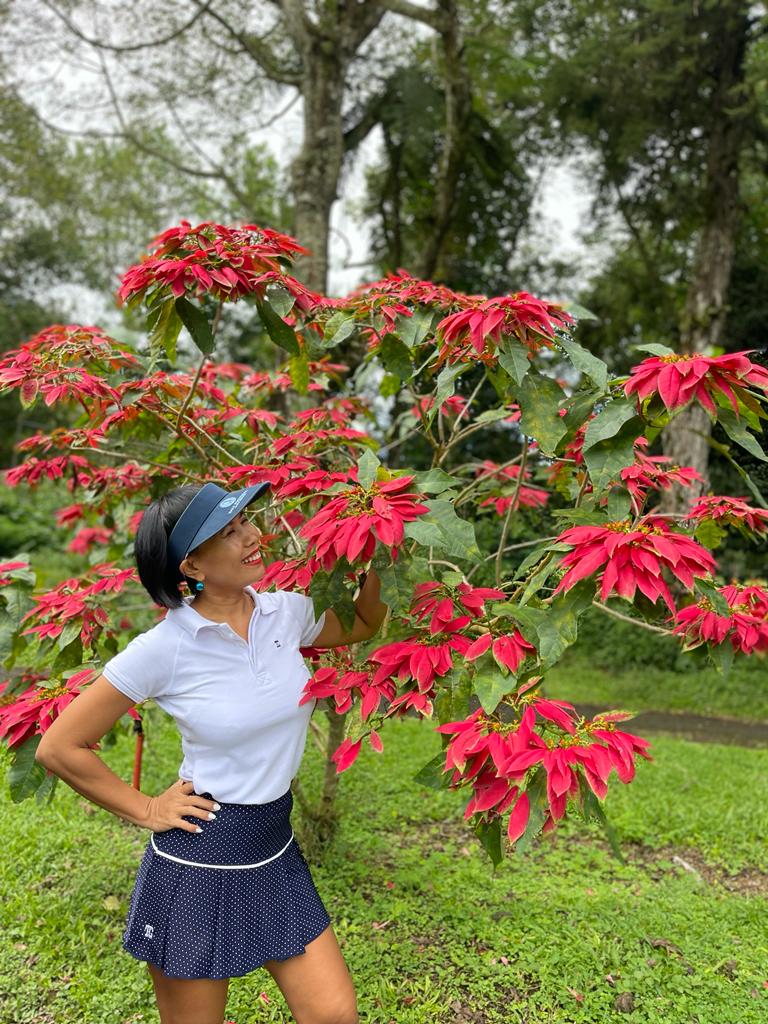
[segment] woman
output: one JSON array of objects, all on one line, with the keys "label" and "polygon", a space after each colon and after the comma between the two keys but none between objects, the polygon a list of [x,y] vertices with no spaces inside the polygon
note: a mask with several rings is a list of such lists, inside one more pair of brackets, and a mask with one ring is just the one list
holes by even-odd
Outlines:
[{"label": "woman", "polygon": [[[265,965],[280,988],[297,1024],[355,1024],[358,1020],[354,987],[329,920],[291,828],[291,781],[299,767],[314,701],[298,706],[309,673],[298,649],[303,646],[329,648],[368,639],[378,631],[386,613],[375,572],[368,575],[357,598],[355,623],[348,634],[331,608],[315,618],[311,599],[291,591],[259,594],[250,586],[266,574],[260,551],[260,531],[242,513],[269,486],[268,482],[230,493],[210,483],[176,488],[147,506],[134,544],[140,580],[154,601],[170,610],[161,622],[133,640],[103,667],[103,674],[63,711],[39,743],[37,759],[90,801],[151,832],[134,888],[123,943],[128,952],[147,963],[153,982],[162,1024],[222,1024],[229,979]],[[146,796],[116,776],[92,748],[133,705],[150,698],[174,717],[181,733],[184,757],[177,782],[158,796]],[[183,602],[178,591],[184,577],[194,597]]]}]

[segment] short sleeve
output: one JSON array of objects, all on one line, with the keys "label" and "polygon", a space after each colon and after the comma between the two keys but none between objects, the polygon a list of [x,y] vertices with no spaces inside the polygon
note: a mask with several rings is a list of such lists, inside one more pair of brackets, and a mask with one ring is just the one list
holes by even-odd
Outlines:
[{"label": "short sleeve", "polygon": [[299,628],[299,647],[309,647],[322,630],[325,620],[325,611],[316,620],[312,598],[295,592],[285,591],[283,595],[292,618],[297,621]]},{"label": "short sleeve", "polygon": [[132,639],[124,649],[103,665],[102,673],[112,685],[137,703],[156,697],[166,691],[171,683],[172,667],[175,645],[170,644],[167,634],[156,627]]}]

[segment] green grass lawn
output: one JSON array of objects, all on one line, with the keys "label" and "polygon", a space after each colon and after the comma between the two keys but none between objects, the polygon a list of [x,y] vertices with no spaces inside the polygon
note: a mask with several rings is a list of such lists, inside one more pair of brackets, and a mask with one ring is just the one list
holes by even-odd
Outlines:
[{"label": "green grass lawn", "polygon": [[[765,893],[768,889],[768,751],[696,744],[665,738],[653,742],[654,762],[642,764],[631,787],[614,782],[606,807],[624,847],[624,864],[612,857],[601,835],[569,822],[525,857],[509,856],[495,872],[461,819],[463,800],[456,794],[428,791],[412,783],[412,776],[440,747],[439,737],[424,723],[408,719],[386,730],[382,755],[367,749],[341,780],[339,801],[343,823],[323,865],[312,868],[357,987],[361,1020],[373,1024],[454,1024],[552,1024],[629,1021],[639,1024],[763,1024],[768,1018],[768,936]],[[131,888],[147,834],[99,810],[61,784],[50,806],[13,805],[5,794],[0,799],[0,823],[3,835],[0,978],[1,1024],[134,1024],[158,1021],[147,969],[122,951],[120,941]],[[282,997],[265,970],[231,982],[228,1015],[239,1024],[290,1021]],[[144,792],[158,792],[176,778],[179,745],[171,722],[153,714],[145,750]],[[134,742],[128,734],[103,755],[122,776],[129,779]],[[319,786],[321,757],[310,741],[299,778],[310,793]]]}]

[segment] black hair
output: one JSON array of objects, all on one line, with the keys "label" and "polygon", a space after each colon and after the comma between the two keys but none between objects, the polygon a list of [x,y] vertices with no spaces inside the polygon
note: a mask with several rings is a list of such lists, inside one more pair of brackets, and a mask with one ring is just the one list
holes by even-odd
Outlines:
[{"label": "black hair", "polygon": [[175,488],[150,503],[144,511],[137,530],[134,547],[139,579],[156,605],[167,608],[181,607],[183,602],[178,586],[186,579],[189,586],[194,586],[194,581],[183,576],[178,567],[168,563],[167,541],[173,528],[191,501],[200,490],[202,485],[185,485]]}]

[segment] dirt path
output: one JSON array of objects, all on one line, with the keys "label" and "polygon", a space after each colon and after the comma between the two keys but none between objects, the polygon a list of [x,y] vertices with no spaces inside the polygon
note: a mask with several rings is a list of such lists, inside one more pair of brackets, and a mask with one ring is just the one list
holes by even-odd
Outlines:
[{"label": "dirt path", "polygon": [[[648,711],[639,712],[626,728],[640,735],[647,733],[663,733],[703,743],[720,743],[759,748],[768,746],[768,723],[752,723],[731,719],[712,717],[686,712]],[[608,710],[604,706],[576,704],[578,712],[589,718],[603,710]]]}]

